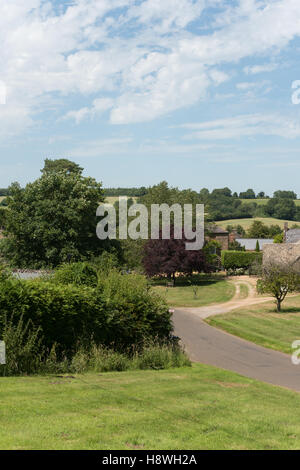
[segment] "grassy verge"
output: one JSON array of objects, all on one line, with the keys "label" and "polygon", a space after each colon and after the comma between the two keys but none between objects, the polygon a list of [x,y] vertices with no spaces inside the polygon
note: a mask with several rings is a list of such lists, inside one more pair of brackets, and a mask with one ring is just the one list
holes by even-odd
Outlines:
[{"label": "grassy verge", "polygon": [[192,367],[165,371],[141,371],[73,376],[2,378],[0,392],[1,409],[0,420],[0,449],[172,449],[297,449],[300,445],[300,394],[245,378],[233,373],[198,364]]},{"label": "grassy verge", "polygon": [[166,287],[166,281],[158,281],[161,285],[154,286],[153,289],[163,297],[170,306],[177,307],[198,307],[211,304],[225,302],[231,300],[235,293],[235,289],[234,285],[221,277],[217,276],[212,277],[198,276],[194,276],[191,281],[191,285],[186,277],[182,280],[178,279],[176,287]]},{"label": "grassy verge", "polygon": [[291,345],[294,340],[300,339],[300,296],[287,298],[283,305],[282,313],[276,313],[274,310],[274,302],[268,302],[232,311],[223,315],[217,315],[206,320],[210,325],[217,327],[235,335],[265,347],[277,350],[289,354],[293,351]]}]

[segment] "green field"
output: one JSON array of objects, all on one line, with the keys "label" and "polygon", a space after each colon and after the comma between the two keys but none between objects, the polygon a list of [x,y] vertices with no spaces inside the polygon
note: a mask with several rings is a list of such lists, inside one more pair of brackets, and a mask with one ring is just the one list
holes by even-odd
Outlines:
[{"label": "green field", "polygon": [[[111,197],[107,197],[106,196],[105,201],[110,204],[114,204],[115,202],[119,201],[119,197],[109,196]],[[133,199],[135,203],[137,199],[138,198],[133,197],[132,199]],[[130,199],[130,197],[127,198]]]},{"label": "green field", "polygon": [[235,295],[235,288],[233,284],[225,280],[221,279],[209,280],[211,279],[203,280],[201,282],[201,277],[199,277],[200,280],[193,283],[193,286],[189,285],[184,285],[166,288],[166,281],[162,281],[161,285],[153,287],[154,291],[155,291],[165,298],[168,304],[173,307],[198,307],[215,303],[220,303],[228,301]]},{"label": "green field", "polygon": [[124,449],[128,450],[145,449],[173,450],[186,449],[300,449],[300,394],[255,381],[230,372],[194,363],[192,368],[175,369],[163,371],[146,371],[82,375],[74,377],[53,376],[41,377],[1,378],[0,397],[1,403],[0,426],[0,450],[43,450],[48,449],[75,450]]},{"label": "green field", "polygon": [[275,313],[275,302],[269,302],[251,306],[244,309],[240,309],[221,315],[217,315],[206,320],[210,325],[217,327],[235,335],[265,347],[273,349],[290,354],[293,350],[291,346],[293,341],[300,339],[300,296],[286,298],[282,308],[282,313]]},{"label": "green field", "polygon": [[254,221],[260,221],[266,225],[270,226],[271,225],[278,225],[283,228],[285,223],[287,222],[290,226],[297,223],[296,221],[281,220],[269,217],[256,217],[256,218],[234,219],[230,219],[216,222],[216,224],[220,226],[225,229],[229,225],[240,225],[246,230],[248,230],[251,225],[252,225]]},{"label": "green field", "polygon": [[[259,205],[266,205],[269,199],[241,199],[242,203],[245,204],[253,203],[254,202],[258,204]],[[296,199],[298,200],[294,200],[296,206],[300,206],[300,199]]]}]

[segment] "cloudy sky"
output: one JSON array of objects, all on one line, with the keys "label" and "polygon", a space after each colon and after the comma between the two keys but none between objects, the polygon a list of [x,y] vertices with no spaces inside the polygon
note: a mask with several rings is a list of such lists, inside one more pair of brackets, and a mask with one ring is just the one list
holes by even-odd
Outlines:
[{"label": "cloudy sky", "polygon": [[300,194],[300,107],[297,90],[300,78],[300,0],[59,0],[0,0],[0,186],[5,187],[13,181],[19,181],[22,185],[38,177],[44,158],[68,157],[85,167],[85,173],[103,181],[104,186],[132,186],[151,185],[165,179],[172,185],[197,189],[228,186],[237,191],[252,187],[256,190],[292,189]]}]

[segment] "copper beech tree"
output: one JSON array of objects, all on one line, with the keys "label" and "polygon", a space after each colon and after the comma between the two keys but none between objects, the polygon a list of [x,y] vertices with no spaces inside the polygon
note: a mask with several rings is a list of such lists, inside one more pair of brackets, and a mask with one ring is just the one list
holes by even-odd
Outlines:
[{"label": "copper beech tree", "polygon": [[183,237],[182,239],[175,239],[171,229],[171,238],[166,240],[161,239],[155,240],[150,239],[146,243],[144,247],[143,264],[145,271],[148,276],[165,275],[175,281],[175,275],[177,272],[190,275],[194,272],[207,272],[211,269],[206,261],[204,250],[186,250],[186,246],[185,244],[187,240]]}]

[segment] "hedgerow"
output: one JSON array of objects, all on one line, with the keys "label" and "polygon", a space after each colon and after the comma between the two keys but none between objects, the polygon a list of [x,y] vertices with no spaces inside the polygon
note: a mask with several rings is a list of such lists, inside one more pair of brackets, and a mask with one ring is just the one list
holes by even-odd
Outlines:
[{"label": "hedgerow", "polygon": [[89,342],[92,338],[96,345],[100,344],[122,350],[144,343],[145,339],[169,339],[172,330],[171,317],[167,306],[162,299],[151,292],[145,279],[141,276],[129,275],[123,276],[116,271],[101,280],[100,285],[94,288],[82,285],[60,284],[45,280],[36,280],[24,281],[13,278],[3,279],[0,283],[0,337],[4,327],[5,318],[17,324],[21,317],[25,324],[30,321],[33,328],[39,328],[43,337],[44,346],[50,350],[55,343],[60,351],[68,354],[73,352],[79,343],[83,344]]},{"label": "hedgerow", "polygon": [[223,250],[221,254],[221,263],[224,269],[228,270],[229,269],[235,269],[242,268],[246,269],[250,268],[253,263],[262,263],[262,252],[254,252]]}]

